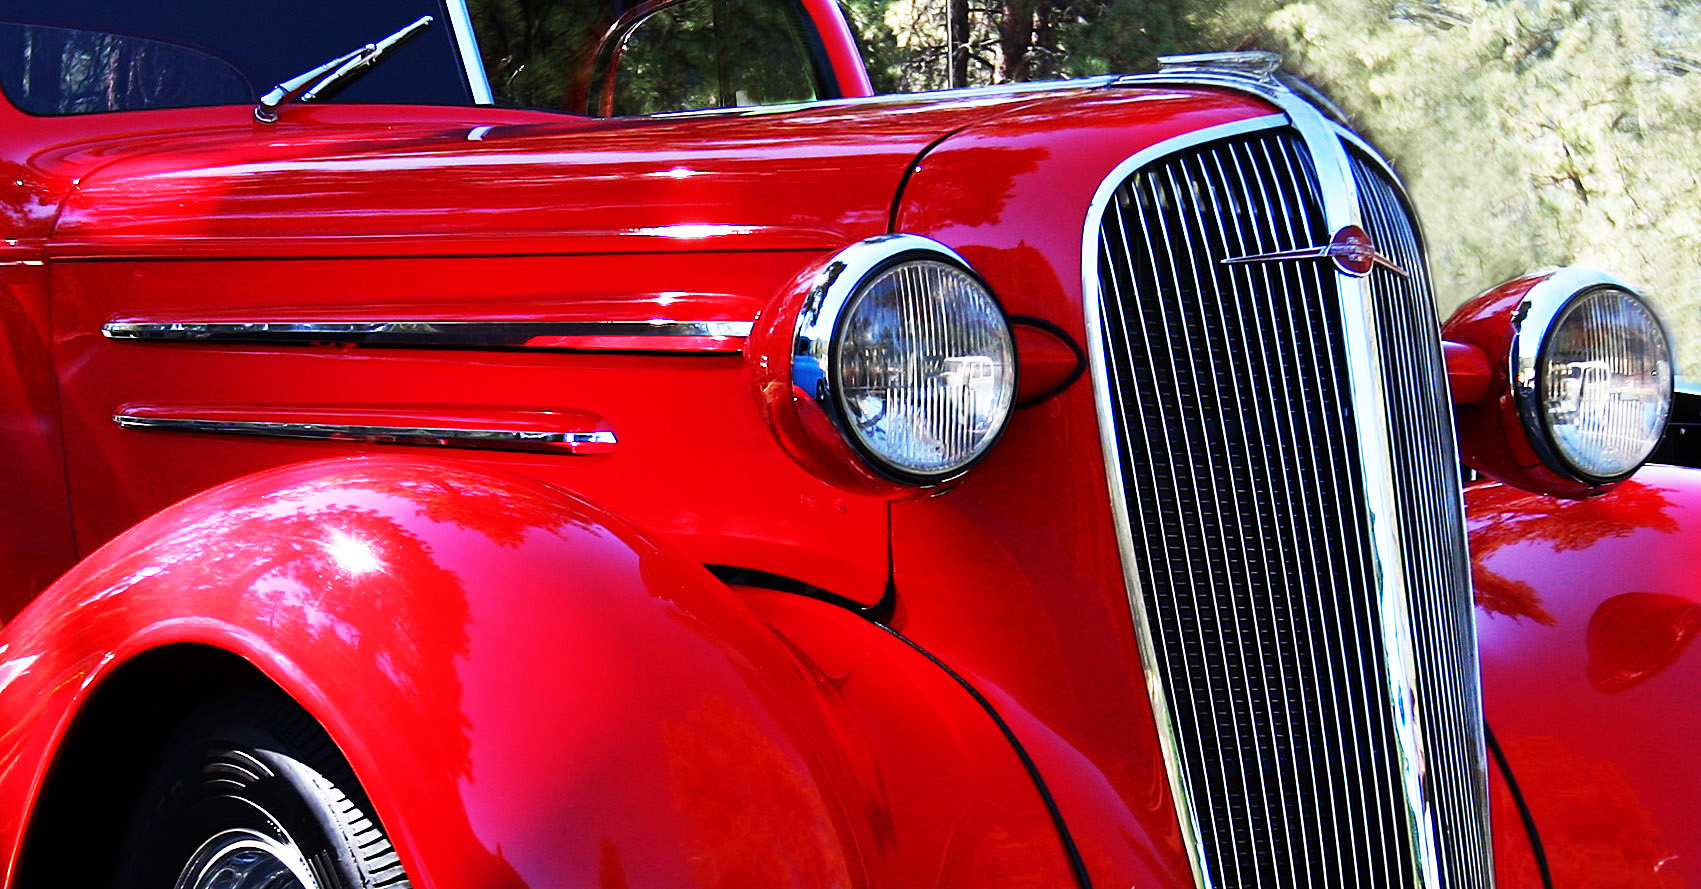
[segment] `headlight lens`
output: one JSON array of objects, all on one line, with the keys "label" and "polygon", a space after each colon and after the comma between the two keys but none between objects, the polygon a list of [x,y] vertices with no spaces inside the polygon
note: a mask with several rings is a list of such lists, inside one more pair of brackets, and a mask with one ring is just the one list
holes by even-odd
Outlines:
[{"label": "headlight lens", "polygon": [[1547,437],[1558,456],[1586,481],[1611,481],[1632,473],[1655,449],[1663,432],[1672,398],[1672,355],[1662,325],[1641,299],[1623,288],[1607,286],[1579,293],[1559,311],[1548,331],[1537,364],[1536,395]]},{"label": "headlight lens", "polygon": [[1014,343],[1007,321],[991,293],[970,273],[953,263],[925,258],[894,263],[868,277],[846,304],[833,346],[832,366],[833,386],[844,425],[857,447],[884,471],[905,481],[926,483],[947,478],[967,468],[995,441],[1011,412],[1015,389]]}]

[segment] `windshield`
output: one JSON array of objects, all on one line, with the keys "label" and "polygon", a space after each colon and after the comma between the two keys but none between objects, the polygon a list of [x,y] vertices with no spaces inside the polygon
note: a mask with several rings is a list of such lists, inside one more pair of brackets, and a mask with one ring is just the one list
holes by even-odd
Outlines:
[{"label": "windshield", "polygon": [[34,114],[66,114],[223,104],[251,104],[271,86],[390,33],[423,15],[434,15],[439,22],[335,96],[338,102],[456,105],[473,101],[443,0],[363,0],[338,6],[334,15],[308,13],[294,0],[190,0],[165,7],[117,0],[8,0],[0,10],[0,88],[17,107]]}]

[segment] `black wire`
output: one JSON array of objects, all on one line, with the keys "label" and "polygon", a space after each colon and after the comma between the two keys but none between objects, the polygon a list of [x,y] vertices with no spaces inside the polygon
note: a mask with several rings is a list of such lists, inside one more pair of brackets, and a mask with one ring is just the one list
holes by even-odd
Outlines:
[{"label": "black wire", "polygon": [[1518,811],[1527,836],[1545,889],[1554,889],[1551,873],[1542,843],[1531,812],[1515,778],[1508,762],[1493,733],[1485,723],[1485,735],[1488,748],[1503,776]]}]

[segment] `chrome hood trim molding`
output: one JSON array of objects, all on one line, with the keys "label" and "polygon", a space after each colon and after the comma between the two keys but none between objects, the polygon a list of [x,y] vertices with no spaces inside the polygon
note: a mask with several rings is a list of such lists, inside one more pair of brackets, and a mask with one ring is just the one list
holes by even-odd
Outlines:
[{"label": "chrome hood trim molding", "polygon": [[109,339],[152,342],[296,346],[328,344],[379,347],[580,351],[652,351],[739,352],[753,327],[752,321],[685,321],[658,319],[629,321],[445,321],[423,320],[393,321],[114,321],[103,325],[102,334]]}]

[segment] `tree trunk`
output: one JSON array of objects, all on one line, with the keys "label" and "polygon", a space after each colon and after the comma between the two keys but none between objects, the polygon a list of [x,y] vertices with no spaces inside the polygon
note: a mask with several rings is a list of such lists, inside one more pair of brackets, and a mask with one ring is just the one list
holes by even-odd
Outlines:
[{"label": "tree trunk", "polygon": [[1008,83],[1026,79],[1026,62],[1032,40],[1036,0],[1002,0],[1003,15],[999,26],[999,51],[996,78],[998,82]]},{"label": "tree trunk", "polygon": [[951,89],[968,86],[968,78],[969,7],[968,0],[948,0],[948,50],[949,54],[948,85]]}]

